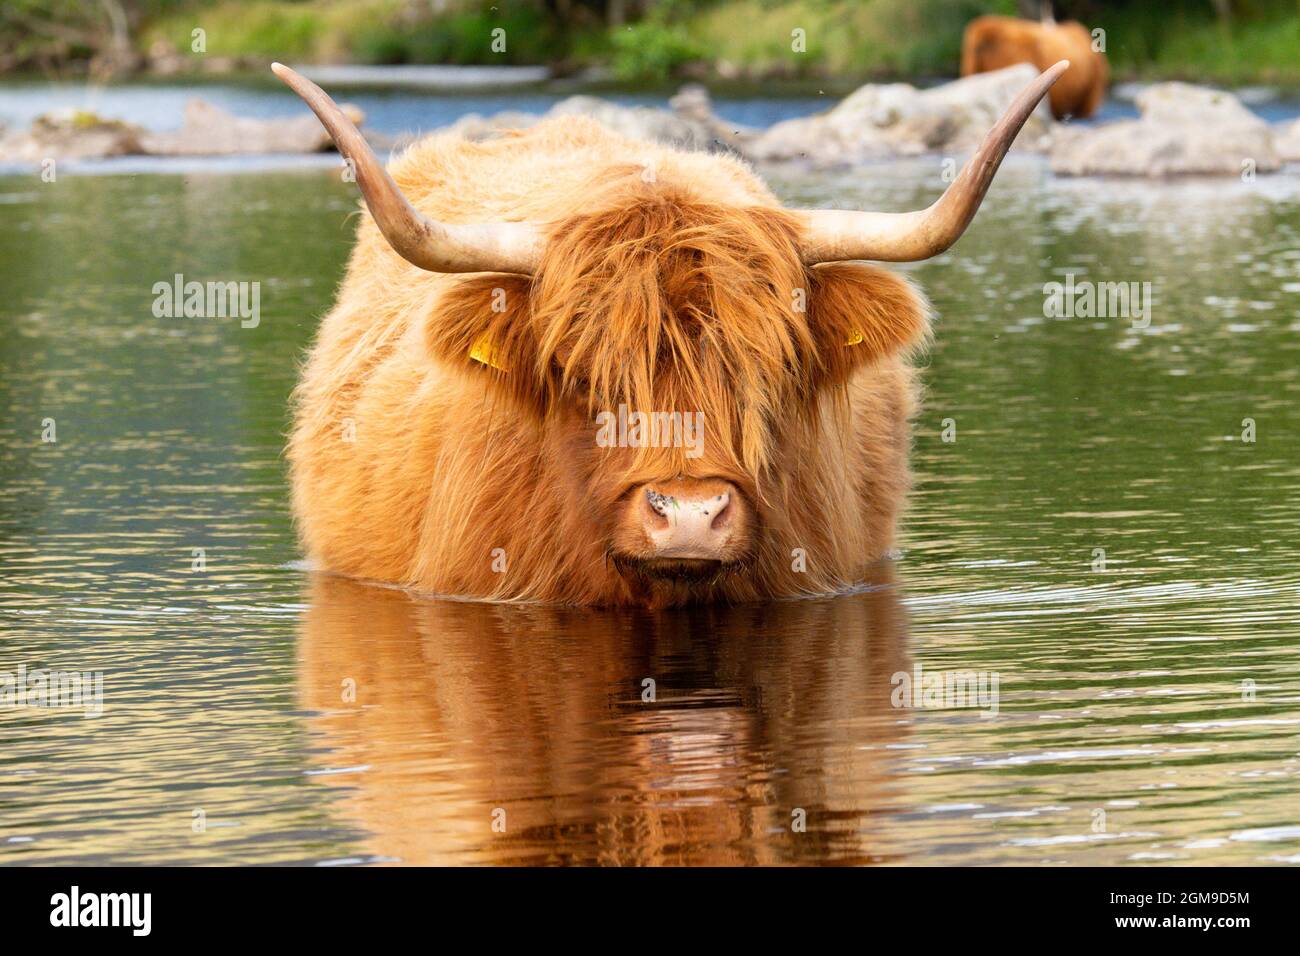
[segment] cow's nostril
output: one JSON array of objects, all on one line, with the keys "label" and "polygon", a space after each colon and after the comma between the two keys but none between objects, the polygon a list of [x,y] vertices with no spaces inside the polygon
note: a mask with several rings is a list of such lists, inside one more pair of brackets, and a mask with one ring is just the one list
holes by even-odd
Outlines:
[{"label": "cow's nostril", "polygon": [[724,527],[730,517],[731,511],[730,506],[730,495],[723,493],[712,500],[704,511],[704,515],[711,517],[710,530],[717,531]]},{"label": "cow's nostril", "polygon": [[648,506],[654,517],[658,519],[657,523],[667,523],[670,519],[671,510],[675,504],[674,499],[659,493],[648,487],[645,491],[645,498]]}]

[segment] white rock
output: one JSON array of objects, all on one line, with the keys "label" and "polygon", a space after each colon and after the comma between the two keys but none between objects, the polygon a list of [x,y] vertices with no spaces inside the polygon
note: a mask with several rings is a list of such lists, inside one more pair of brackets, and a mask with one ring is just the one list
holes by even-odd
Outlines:
[{"label": "white rock", "polygon": [[[553,106],[546,116],[588,116],[625,136],[699,151],[721,151],[735,149],[746,138],[753,135],[751,131],[726,123],[714,114],[707,94],[702,87],[686,87],[670,100],[672,111],[643,106],[627,107],[587,95],[572,96]],[[526,129],[540,120],[539,115],[515,111],[507,111],[486,117],[473,113],[456,121],[451,128],[472,141],[491,138],[508,129]]]},{"label": "white rock", "polygon": [[[901,83],[863,86],[823,115],[779,122],[744,146],[745,154],[760,160],[804,159],[818,165],[848,164],[887,157],[947,151],[962,152],[973,150],[1019,92],[1039,74],[1031,65],[1021,64],[997,71],[975,75],[929,89],[920,89]],[[1046,105],[1040,104],[1017,139],[1017,146],[1034,148],[1054,124]]]},{"label": "white rock", "polygon": [[1275,125],[1273,131],[1274,146],[1280,160],[1287,162],[1300,162],[1300,119]]},{"label": "white rock", "polygon": [[[191,99],[186,103],[183,127],[179,131],[147,134],[142,139],[143,151],[161,155],[212,155],[322,152],[334,148],[329,134],[314,116],[309,114],[286,119],[263,120],[237,117],[201,99]],[[365,115],[355,106],[344,104],[340,108],[355,125],[361,126]]]},{"label": "white rock", "polygon": [[60,110],[37,117],[28,131],[12,131],[0,137],[0,161],[15,162],[41,162],[47,159],[79,160],[140,153],[143,130],[127,123],[103,118],[89,112],[76,110]]},{"label": "white rock", "polygon": [[1052,170],[1058,174],[1163,177],[1182,175],[1241,175],[1243,171],[1270,172],[1281,166],[1271,127],[1229,93],[1182,83],[1163,83],[1146,88],[1135,97],[1141,118],[1093,126],[1061,126],[1052,134],[1048,148]]}]

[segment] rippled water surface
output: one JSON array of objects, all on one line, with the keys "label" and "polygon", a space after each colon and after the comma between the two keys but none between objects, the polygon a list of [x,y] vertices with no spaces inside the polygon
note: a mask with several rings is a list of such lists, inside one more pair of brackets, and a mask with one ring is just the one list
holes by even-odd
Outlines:
[{"label": "rippled water surface", "polygon": [[[1300,863],[1300,243],[1300,190],[1293,175],[1239,183],[1127,184],[1053,180],[1034,159],[1010,161],[969,235],[944,257],[908,270],[928,291],[938,316],[915,452],[918,479],[900,558],[856,594],[766,606],[650,614],[441,602],[310,573],[297,562],[281,455],[287,395],[316,317],[328,307],[350,241],[352,194],[331,170],[0,178],[0,671],[44,667],[103,672],[103,712],[0,708],[0,863],[715,863]],[[906,208],[928,202],[942,185],[936,158],[828,177],[780,171],[770,181],[791,202]],[[262,281],[260,324],[152,317],[152,284],[176,274]],[[1124,319],[1045,319],[1042,286],[1070,272],[1082,279],[1151,281],[1155,299],[1147,329]],[[895,674],[973,672],[998,681],[996,706],[895,708]]]}]

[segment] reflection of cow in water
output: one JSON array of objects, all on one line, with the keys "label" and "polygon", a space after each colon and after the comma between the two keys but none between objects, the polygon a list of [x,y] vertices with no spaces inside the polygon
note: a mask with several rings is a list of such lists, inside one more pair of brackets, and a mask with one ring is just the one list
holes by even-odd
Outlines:
[{"label": "reflection of cow in water", "polygon": [[1053,115],[1059,119],[1069,116],[1084,118],[1094,115],[1104,99],[1108,83],[1108,63],[1104,53],[1094,49],[1093,38],[1086,27],[1075,21],[1056,23],[1049,17],[1040,22],[1002,16],[982,16],[971,21],[964,31],[960,75],[965,76],[998,70],[1018,63],[1031,63],[1041,69],[1064,59],[1070,60],[1070,67],[1049,92],[1049,101]]},{"label": "reflection of cow in water", "polygon": [[[344,817],[370,834],[365,850],[406,863],[758,864],[823,861],[863,863],[899,857],[879,825],[893,809],[883,747],[905,734],[906,713],[890,707],[891,675],[908,669],[905,615],[892,584],[860,594],[755,606],[699,608],[656,613],[431,601],[330,576],[315,578],[300,644],[302,704],[317,712],[329,767],[366,767],[361,772],[316,778],[350,789],[339,794]],[[791,832],[797,809],[806,813],[806,832]],[[646,679],[654,680],[654,701],[645,701]],[[493,832],[494,810],[505,831]]]}]

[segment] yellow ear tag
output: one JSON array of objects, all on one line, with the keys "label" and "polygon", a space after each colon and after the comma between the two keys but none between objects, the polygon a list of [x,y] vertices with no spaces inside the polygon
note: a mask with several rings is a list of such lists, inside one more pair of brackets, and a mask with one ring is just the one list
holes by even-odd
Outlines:
[{"label": "yellow ear tag", "polygon": [[864,341],[863,333],[859,330],[854,330],[848,339],[844,344],[847,346],[851,346],[859,344]]},{"label": "yellow ear tag", "polygon": [[471,359],[502,371],[509,371],[506,367],[500,363],[500,357],[497,352],[490,336],[485,334],[473,347],[469,354]]}]

